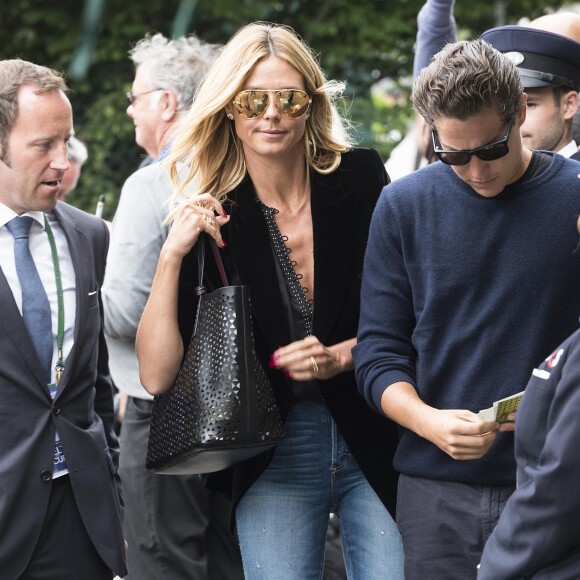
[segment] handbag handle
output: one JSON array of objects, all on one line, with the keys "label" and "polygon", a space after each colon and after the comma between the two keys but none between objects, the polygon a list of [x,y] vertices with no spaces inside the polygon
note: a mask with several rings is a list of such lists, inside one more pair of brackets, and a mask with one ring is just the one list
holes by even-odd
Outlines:
[{"label": "handbag handle", "polygon": [[205,263],[205,241],[207,236],[215,259],[222,283],[224,287],[229,285],[222,259],[215,241],[212,237],[205,233],[201,233],[198,239],[197,246],[197,254],[198,268],[199,284],[195,291],[197,295],[205,294],[206,290],[203,284],[203,279]]}]

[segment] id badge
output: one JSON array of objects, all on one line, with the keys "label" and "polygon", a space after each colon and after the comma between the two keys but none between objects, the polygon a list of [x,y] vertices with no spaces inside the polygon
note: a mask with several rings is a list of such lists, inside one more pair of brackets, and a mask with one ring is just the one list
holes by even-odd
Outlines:
[{"label": "id badge", "polygon": [[[53,479],[69,472],[66,465],[66,460],[58,432],[57,430],[55,433],[55,443],[54,462]],[[58,383],[52,383],[48,385],[51,398],[54,400],[58,387]]]}]

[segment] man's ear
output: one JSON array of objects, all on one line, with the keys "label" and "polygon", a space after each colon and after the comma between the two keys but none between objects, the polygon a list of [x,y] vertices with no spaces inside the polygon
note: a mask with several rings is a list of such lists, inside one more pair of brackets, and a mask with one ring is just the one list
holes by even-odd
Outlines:
[{"label": "man's ear", "polygon": [[178,100],[176,96],[173,92],[168,90],[164,90],[161,97],[158,105],[161,111],[161,117],[164,121],[169,122],[173,120],[177,116],[179,112],[179,104]]},{"label": "man's ear", "polygon": [[562,96],[561,105],[563,109],[564,115],[564,119],[572,119],[578,110],[579,100],[578,92],[571,90],[566,93]]},{"label": "man's ear", "polygon": [[527,110],[527,100],[528,96],[527,93],[523,92],[520,98],[522,102],[521,110],[518,117],[519,124],[520,128],[526,120]]}]

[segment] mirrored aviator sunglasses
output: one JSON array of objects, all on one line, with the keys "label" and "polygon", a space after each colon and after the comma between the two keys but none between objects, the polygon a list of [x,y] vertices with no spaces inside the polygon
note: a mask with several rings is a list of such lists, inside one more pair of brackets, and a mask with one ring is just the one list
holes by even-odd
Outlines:
[{"label": "mirrored aviator sunglasses", "polygon": [[498,141],[484,146],[469,150],[442,150],[436,131],[432,129],[432,141],[435,155],[444,163],[448,165],[457,166],[467,165],[474,155],[480,159],[486,161],[491,161],[499,159],[503,157],[509,153],[508,143],[514,123],[515,117],[512,117],[509,122],[505,136]]},{"label": "mirrored aviator sunglasses", "polygon": [[274,98],[274,103],[281,114],[289,118],[297,118],[302,116],[309,110],[312,100],[305,91],[297,89],[282,89],[280,90],[244,90],[238,93],[234,99],[233,104],[242,118],[249,119],[254,119],[262,115],[267,110],[270,98]]}]

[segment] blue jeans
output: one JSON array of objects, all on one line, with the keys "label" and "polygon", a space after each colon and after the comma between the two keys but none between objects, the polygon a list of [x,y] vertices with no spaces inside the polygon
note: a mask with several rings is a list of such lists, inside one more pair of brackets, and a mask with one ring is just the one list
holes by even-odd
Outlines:
[{"label": "blue jeans", "polygon": [[[236,510],[236,520],[246,580],[320,580],[322,576],[326,534],[330,512],[339,516],[346,570],[350,580],[403,579],[404,558],[401,539],[395,523],[359,469],[329,412],[323,404],[314,402],[302,402],[292,406],[285,424],[287,437],[277,448],[272,462],[241,499]],[[381,443],[369,441],[369,446]]]}]

